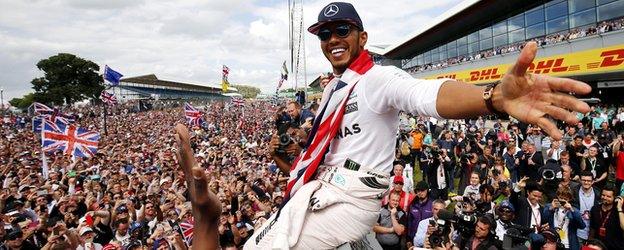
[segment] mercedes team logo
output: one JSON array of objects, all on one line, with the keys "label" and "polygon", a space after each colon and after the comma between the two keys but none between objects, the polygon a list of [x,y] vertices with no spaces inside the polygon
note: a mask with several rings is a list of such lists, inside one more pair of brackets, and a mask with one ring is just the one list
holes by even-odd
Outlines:
[{"label": "mercedes team logo", "polygon": [[335,15],[339,12],[339,7],[334,4],[330,4],[332,5],[329,5],[325,8],[324,13],[323,11],[325,17],[331,17]]}]

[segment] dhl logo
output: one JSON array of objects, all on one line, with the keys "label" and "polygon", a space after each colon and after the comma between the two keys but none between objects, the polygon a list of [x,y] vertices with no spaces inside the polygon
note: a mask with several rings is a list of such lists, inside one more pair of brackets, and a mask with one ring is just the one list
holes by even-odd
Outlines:
[{"label": "dhl logo", "polygon": [[445,78],[452,79],[456,79],[456,74],[451,74],[453,75],[448,75],[438,76],[437,79],[447,79]]},{"label": "dhl logo", "polygon": [[617,66],[623,63],[624,63],[624,49],[617,49],[615,50],[611,50],[602,52],[600,56],[604,58],[603,59],[600,65],[600,67],[604,67]]},{"label": "dhl logo", "polygon": [[539,74],[546,74],[552,71],[553,73],[562,72],[568,71],[568,66],[562,66],[563,62],[564,62],[564,58],[556,58],[558,59],[554,59],[539,61],[537,63],[531,63],[528,70],[526,70],[530,73]]},{"label": "dhl logo", "polygon": [[498,79],[502,77],[502,75],[498,73],[498,68],[490,68],[488,69],[472,71],[470,73],[470,81],[476,81],[494,79]]},{"label": "dhl logo", "polygon": [[[537,74],[546,74],[561,75],[565,74],[572,75],[579,75],[597,73],[604,71],[615,71],[624,72],[624,44],[620,44],[612,47],[595,49],[544,58],[537,59],[529,65],[527,72]],[[468,69],[456,72],[448,72],[438,75],[430,76],[429,79],[434,78],[440,79],[443,78],[449,78],[472,83],[482,83],[490,81],[494,81],[503,77],[508,68],[514,66],[511,64],[502,64],[500,65],[493,65],[475,69]]]}]

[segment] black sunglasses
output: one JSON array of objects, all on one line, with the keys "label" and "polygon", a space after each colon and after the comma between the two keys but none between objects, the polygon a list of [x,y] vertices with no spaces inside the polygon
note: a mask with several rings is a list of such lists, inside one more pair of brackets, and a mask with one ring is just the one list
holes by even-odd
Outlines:
[{"label": "black sunglasses", "polygon": [[337,26],[332,30],[326,27],[320,29],[317,35],[321,41],[326,41],[330,39],[332,35],[332,33],[335,33],[338,37],[342,38],[346,38],[350,33],[352,26],[348,24],[343,24]]}]

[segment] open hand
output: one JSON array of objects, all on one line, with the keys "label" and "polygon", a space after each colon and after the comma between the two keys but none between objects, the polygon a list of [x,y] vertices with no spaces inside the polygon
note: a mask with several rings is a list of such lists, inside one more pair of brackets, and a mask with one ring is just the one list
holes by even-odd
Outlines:
[{"label": "open hand", "polygon": [[562,139],[562,134],[553,122],[548,117],[564,121],[570,124],[576,124],[578,120],[572,111],[586,113],[590,111],[590,106],[567,93],[584,94],[588,94],[591,90],[590,86],[582,82],[570,79],[553,77],[544,75],[526,73],[534,59],[537,51],[537,44],[529,41],[521,52],[514,66],[510,68],[501,81],[500,88],[502,96],[498,106],[494,100],[495,107],[518,119],[518,120],[532,124],[536,124],[556,140]]}]

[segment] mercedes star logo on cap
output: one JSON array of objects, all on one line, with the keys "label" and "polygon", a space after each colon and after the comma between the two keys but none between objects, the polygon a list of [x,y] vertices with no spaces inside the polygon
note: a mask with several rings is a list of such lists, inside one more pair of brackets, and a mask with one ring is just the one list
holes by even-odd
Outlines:
[{"label": "mercedes star logo on cap", "polygon": [[339,12],[339,7],[334,4],[330,4],[332,5],[329,5],[325,8],[324,13],[323,11],[325,17],[331,17],[335,15]]}]

